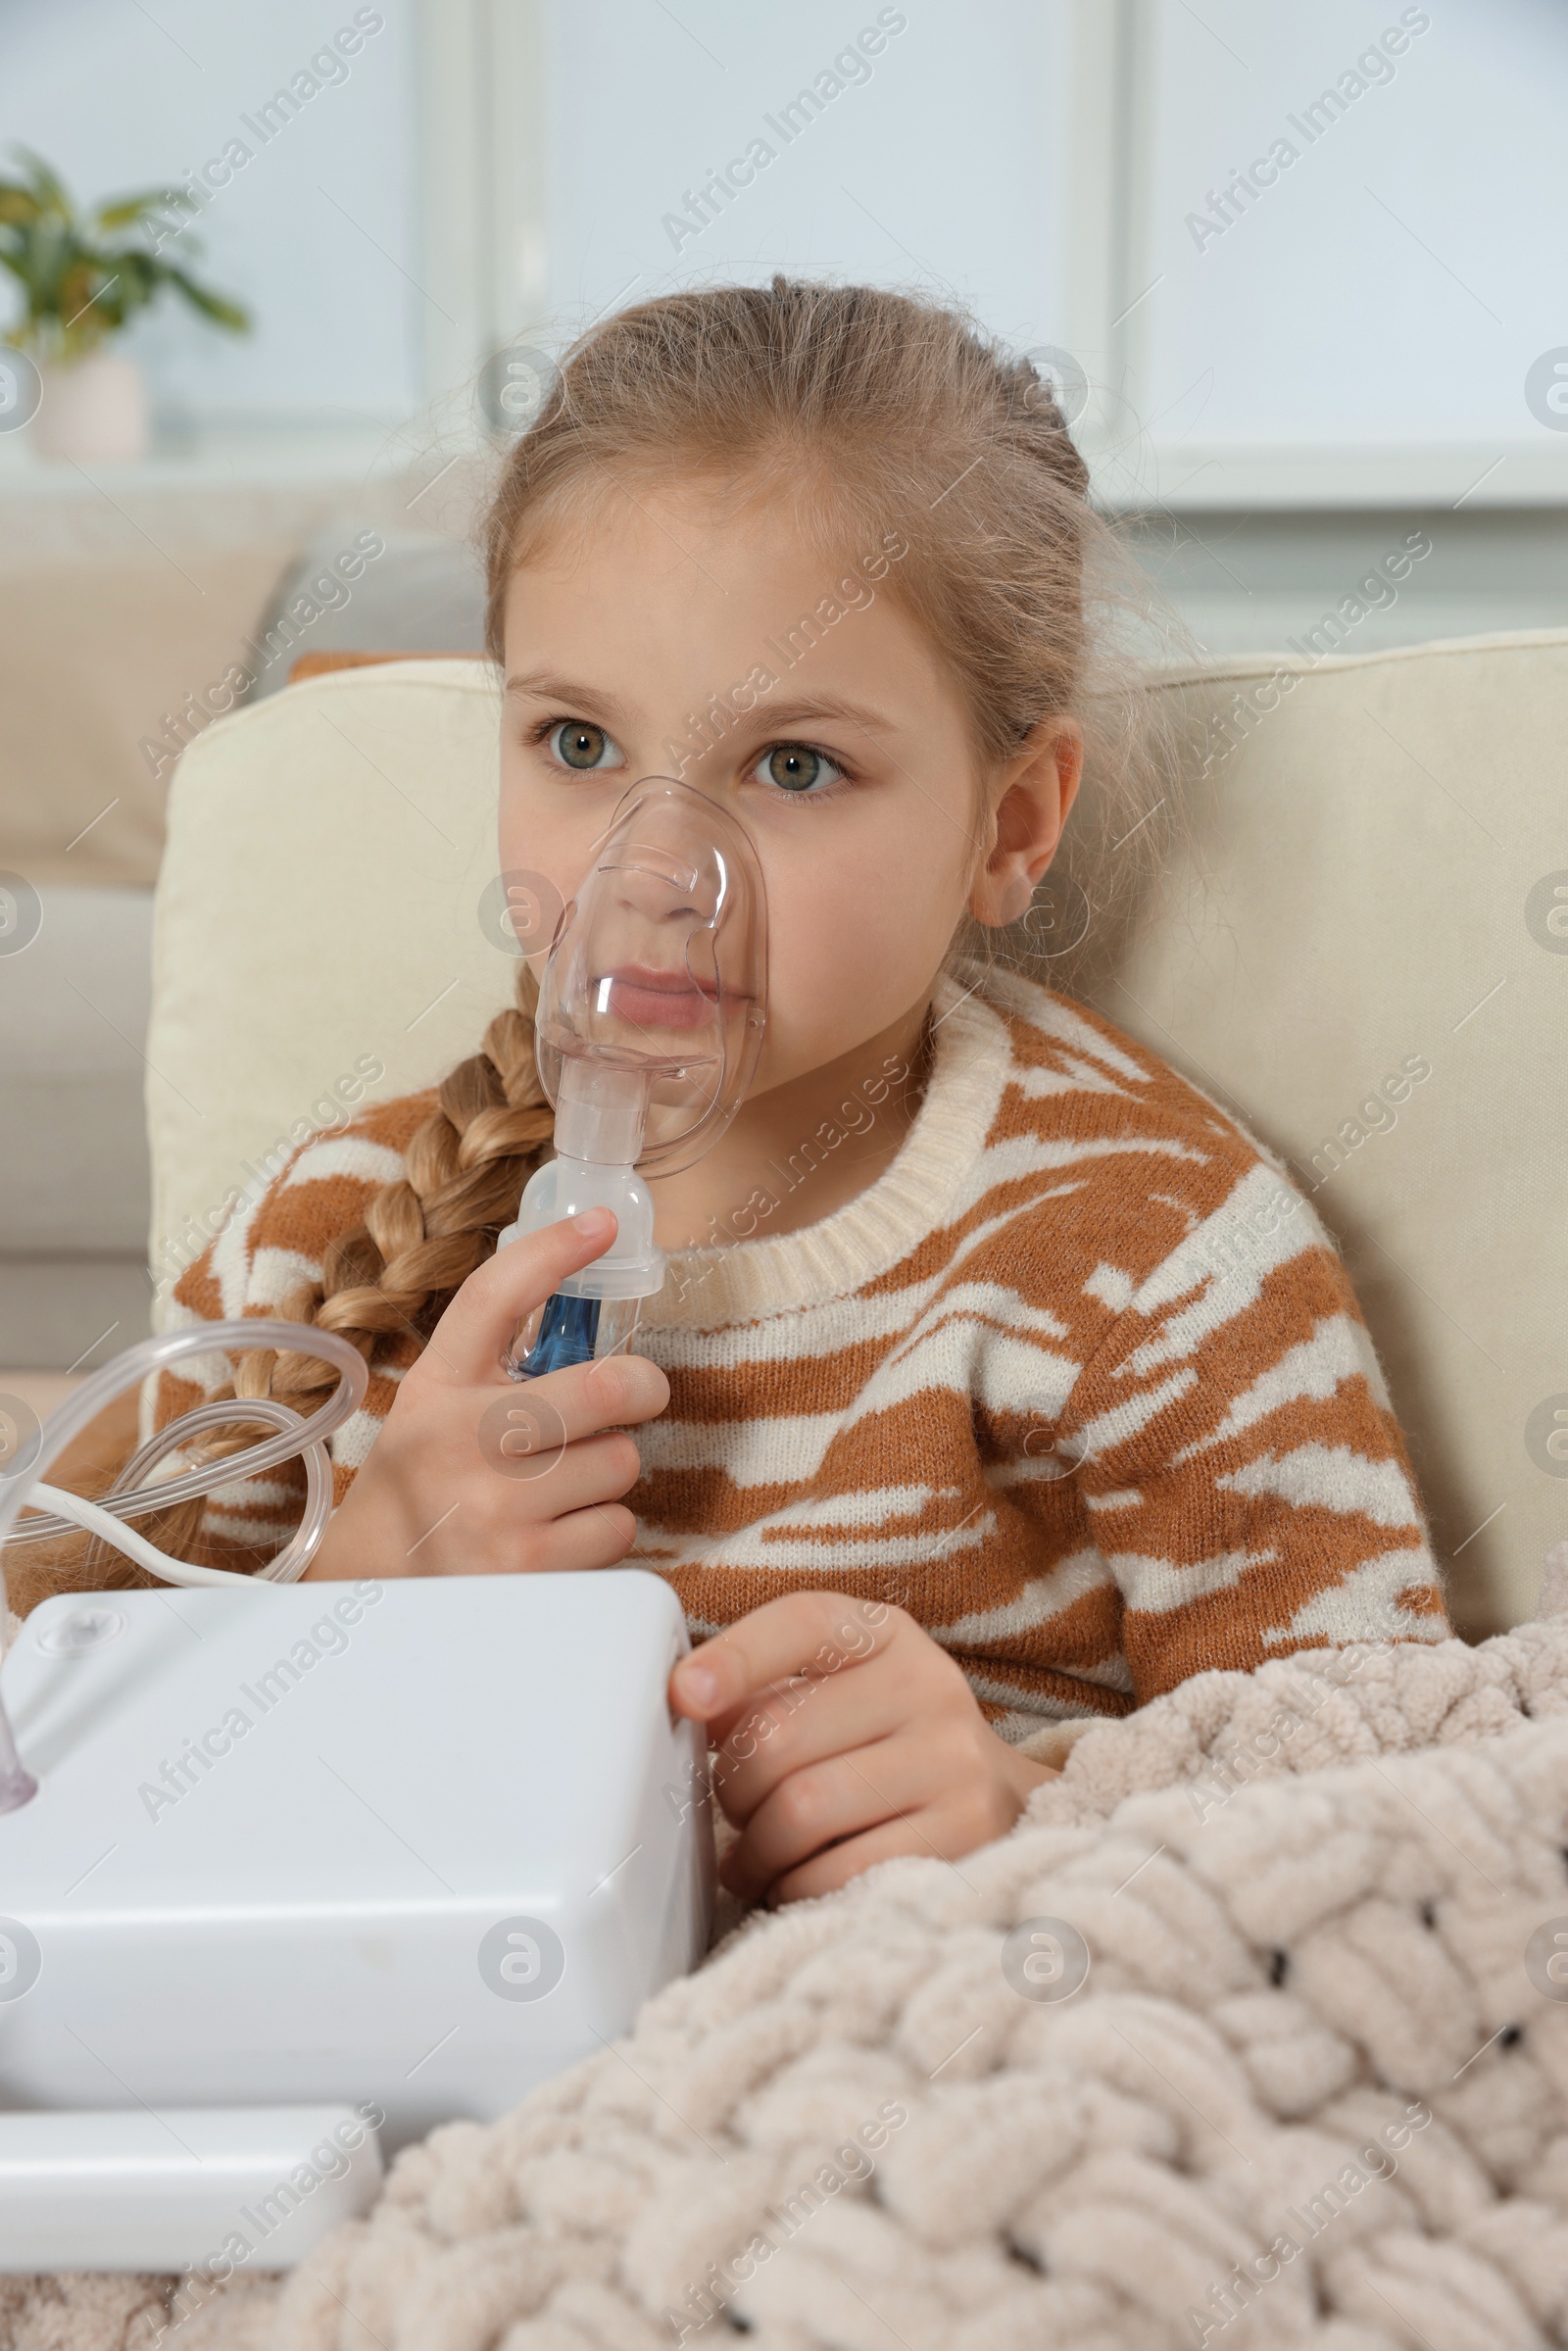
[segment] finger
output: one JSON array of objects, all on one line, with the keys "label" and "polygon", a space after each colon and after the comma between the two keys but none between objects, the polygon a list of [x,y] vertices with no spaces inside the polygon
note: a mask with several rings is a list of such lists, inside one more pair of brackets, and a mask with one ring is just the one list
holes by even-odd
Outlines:
[{"label": "finger", "polygon": [[669,1382],[661,1368],[645,1356],[629,1351],[546,1374],[538,1379],[517,1384],[518,1396],[525,1402],[535,1399],[570,1441],[610,1428],[641,1423],[662,1411],[669,1398]]},{"label": "finger", "polygon": [[636,1541],[637,1523],[631,1511],[618,1503],[592,1504],[551,1521],[510,1530],[492,1530],[483,1543],[465,1543],[448,1558],[431,1551],[425,1573],[453,1574],[572,1573],[612,1567],[624,1558]]},{"label": "finger", "polygon": [[608,1569],[620,1563],[638,1539],[635,1515],[620,1503],[605,1503],[586,1507],[557,1519],[544,1528],[534,1530],[529,1545],[528,1572],[569,1573]]},{"label": "finger", "polygon": [[789,1593],[753,1611],[681,1660],[671,1676],[670,1698],[676,1712],[709,1723],[712,1736],[722,1739],[733,1717],[751,1696],[797,1675],[819,1677],[862,1661],[889,1645],[903,1613],[881,1602],[857,1600],[831,1592]]},{"label": "finger", "polygon": [[834,1892],[879,1861],[908,1855],[932,1857],[934,1840],[925,1833],[928,1825],[924,1815],[918,1822],[910,1817],[894,1819],[814,1855],[810,1860],[781,1877],[768,1888],[767,1899],[770,1906]]},{"label": "finger", "polygon": [[749,1702],[734,1719],[717,1750],[713,1788],[727,1818],[746,1824],[787,1780],[875,1741],[888,1739],[906,1725],[911,1705],[910,1690],[897,1658],[883,1652],[860,1671],[828,1679],[801,1677]]},{"label": "finger", "polygon": [[619,1433],[584,1439],[540,1458],[535,1475],[510,1477],[496,1466],[502,1456],[486,1456],[487,1464],[510,1490],[502,1503],[505,1519],[519,1526],[547,1522],[580,1508],[621,1497],[638,1480],[641,1465],[635,1443],[630,1437]]},{"label": "finger", "polygon": [[887,1740],[789,1773],[755,1811],[743,1835],[720,1864],[720,1878],[730,1890],[751,1899],[829,1846],[902,1816],[915,1807],[920,1793],[900,1762],[899,1741]]},{"label": "finger", "polygon": [[427,1350],[449,1379],[466,1383],[491,1379],[518,1323],[555,1294],[564,1280],[599,1257],[614,1239],[617,1221],[609,1209],[596,1208],[520,1238],[498,1251],[462,1284],[436,1326]]}]

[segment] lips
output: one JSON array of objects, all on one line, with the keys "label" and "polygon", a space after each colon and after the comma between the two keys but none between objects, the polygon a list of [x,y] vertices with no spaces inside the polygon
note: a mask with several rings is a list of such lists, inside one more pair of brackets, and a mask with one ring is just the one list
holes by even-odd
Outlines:
[{"label": "lips", "polygon": [[600,979],[594,992],[599,1005],[632,1026],[643,1029],[691,1031],[709,1024],[715,1013],[718,992],[715,982],[699,982],[684,968],[677,970],[623,966]]}]

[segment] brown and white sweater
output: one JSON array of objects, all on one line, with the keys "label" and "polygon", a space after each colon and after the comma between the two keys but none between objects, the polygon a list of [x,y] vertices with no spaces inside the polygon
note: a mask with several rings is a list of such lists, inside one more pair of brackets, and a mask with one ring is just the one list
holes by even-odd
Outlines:
[{"label": "brown and white sweater", "polygon": [[[926,1096],[896,1160],[861,1196],[819,1223],[768,1238],[762,1194],[732,1223],[758,1237],[678,1254],[637,1339],[671,1381],[667,1411],[641,1431],[635,1561],[667,1577],[700,1637],[775,1595],[811,1585],[901,1603],[959,1660],[997,1728],[1020,1740],[1057,1720],[1122,1713],[1199,1673],[1349,1641],[1441,1640],[1449,1633],[1405,1449],[1347,1274],[1312,1208],[1258,1147],[1200,1092],[1102,1018],[1051,992],[999,975],[974,994],[941,983]],[[347,1129],[307,1144],[257,1204],[237,1214],[175,1291],[180,1320],[272,1313],[383,1183],[402,1176],[407,1143],[432,1103],[427,1094],[369,1108]],[[209,1519],[216,1540],[273,1547],[298,1504],[288,1479],[219,1494]],[[415,1343],[399,1339],[374,1365],[366,1404],[332,1441],[340,1495],[372,1445]],[[879,1078],[868,1081],[816,1140],[817,1157],[876,1114]],[[199,1399],[199,1390],[166,1374],[155,1403],[158,1422]],[[776,1175],[809,1181],[804,1151]]]}]

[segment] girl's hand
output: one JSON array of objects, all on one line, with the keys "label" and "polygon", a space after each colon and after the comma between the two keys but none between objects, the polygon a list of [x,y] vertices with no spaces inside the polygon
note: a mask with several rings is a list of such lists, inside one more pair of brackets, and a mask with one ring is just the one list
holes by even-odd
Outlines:
[{"label": "girl's hand", "polygon": [[906,1853],[956,1859],[1010,1830],[1033,1788],[1055,1774],[1017,1755],[986,1723],[959,1666],[901,1608],[814,1592],[790,1594],[759,1608],[683,1658],[671,1674],[670,1702],[676,1712],[705,1723],[719,1754],[713,1784],[724,1813],[745,1832],[720,1866],[722,1882],[737,1894],[776,1903],[831,1891],[877,1861]]},{"label": "girl's hand", "polygon": [[307,1576],[318,1579],[600,1569],[618,1563],[635,1541],[635,1518],[618,1500],[638,1479],[639,1455],[623,1426],[655,1417],[669,1400],[665,1375],[647,1358],[627,1353],[514,1384],[501,1366],[517,1323],[612,1243],[616,1221],[609,1210],[595,1210],[512,1243],[472,1273],[457,1292],[423,1350],[403,1378],[377,1440],[331,1523]]}]

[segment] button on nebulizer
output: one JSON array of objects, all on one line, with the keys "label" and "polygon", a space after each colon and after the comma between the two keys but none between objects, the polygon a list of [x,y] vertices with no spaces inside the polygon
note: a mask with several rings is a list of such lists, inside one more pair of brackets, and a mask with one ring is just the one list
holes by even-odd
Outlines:
[{"label": "button on nebulizer", "polygon": [[665,1257],[654,1239],[655,1205],[645,1179],[690,1166],[725,1132],[755,1074],[765,1024],[766,950],[765,904],[760,862],[746,830],[728,810],[685,783],[655,777],[636,784],[622,801],[580,890],[560,918],[541,986],[534,1037],[541,1083],[556,1111],[555,1155],[527,1183],[515,1222],[499,1236],[498,1246],[592,1208],[609,1207],[617,1218],[616,1238],[602,1256],[573,1276],[520,1327],[505,1361],[511,1376],[521,1380],[614,1352],[628,1346],[644,1300],[663,1287]]}]

